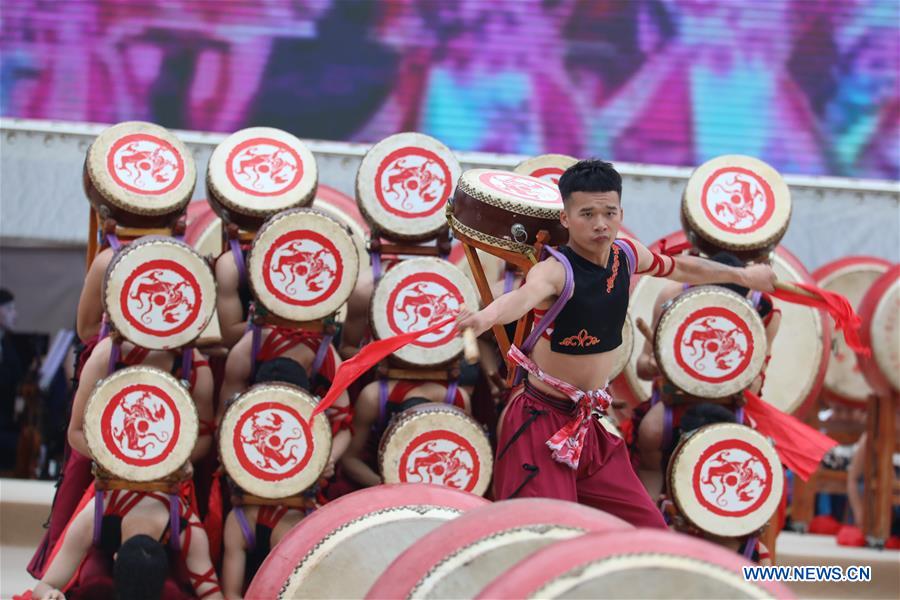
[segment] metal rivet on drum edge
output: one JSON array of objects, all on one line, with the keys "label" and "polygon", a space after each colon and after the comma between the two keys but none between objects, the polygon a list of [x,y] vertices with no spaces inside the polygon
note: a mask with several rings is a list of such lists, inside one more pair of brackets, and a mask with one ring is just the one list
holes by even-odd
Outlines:
[{"label": "metal rivet on drum edge", "polygon": [[516,242],[523,243],[527,240],[527,233],[526,229],[522,224],[518,223],[514,223],[511,227],[510,231],[511,231],[513,238]]}]

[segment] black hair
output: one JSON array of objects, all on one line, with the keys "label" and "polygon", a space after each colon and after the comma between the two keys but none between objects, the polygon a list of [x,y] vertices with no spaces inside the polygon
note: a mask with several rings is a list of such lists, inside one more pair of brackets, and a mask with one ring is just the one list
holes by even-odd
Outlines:
[{"label": "black hair", "polygon": [[147,535],[137,535],[125,541],[118,550],[113,570],[113,575],[116,597],[121,600],[159,600],[162,596],[163,587],[168,575],[169,564],[167,553],[160,542]]},{"label": "black hair", "polygon": [[285,357],[278,357],[273,359],[260,363],[254,378],[254,383],[280,382],[291,384],[304,389],[310,390],[310,382],[306,369],[295,360]]},{"label": "black hair", "polygon": [[395,415],[399,414],[408,409],[421,404],[431,403],[431,401],[423,397],[417,396],[413,396],[403,400],[402,402],[398,403],[389,402],[386,408],[386,415],[389,422]]},{"label": "black hair", "polygon": [[691,406],[686,410],[681,419],[679,427],[682,435],[692,432],[704,426],[720,423],[736,423],[736,418],[733,412],[727,408],[719,404],[709,403],[700,403]]},{"label": "black hair", "polygon": [[4,305],[10,302],[14,301],[14,295],[8,289],[4,288],[0,288],[0,306]]},{"label": "black hair", "polygon": [[564,203],[568,201],[573,192],[616,192],[621,200],[622,190],[622,177],[615,169],[611,163],[595,159],[580,161],[568,168],[559,179],[558,185]]},{"label": "black hair", "polygon": [[[728,266],[737,268],[741,268],[745,266],[744,262],[734,254],[725,251],[721,251],[710,258],[713,261]],[[743,297],[746,297],[750,290],[748,288],[731,283],[717,283],[716,285],[733,291]]]}]

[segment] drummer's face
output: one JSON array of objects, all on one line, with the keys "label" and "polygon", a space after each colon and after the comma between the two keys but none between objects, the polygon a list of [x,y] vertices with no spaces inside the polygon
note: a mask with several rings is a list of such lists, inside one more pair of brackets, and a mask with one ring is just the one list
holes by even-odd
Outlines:
[{"label": "drummer's face", "polygon": [[574,243],[590,252],[604,252],[616,237],[622,221],[623,214],[618,193],[614,191],[606,192],[579,192],[570,195],[560,216],[561,223],[569,230],[570,244]]}]

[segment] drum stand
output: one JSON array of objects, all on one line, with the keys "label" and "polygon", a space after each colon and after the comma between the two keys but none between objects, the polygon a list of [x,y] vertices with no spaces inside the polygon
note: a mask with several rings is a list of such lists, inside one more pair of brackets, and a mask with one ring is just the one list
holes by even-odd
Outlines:
[{"label": "drum stand", "polygon": [[898,395],[874,394],[869,397],[866,428],[867,438],[864,459],[863,531],[870,546],[882,547],[890,534],[891,527],[892,507],[894,499],[895,478],[892,459],[899,443],[895,436],[895,423],[898,406]]},{"label": "drum stand", "polygon": [[416,368],[393,366],[388,358],[380,362],[376,367],[376,374],[378,379],[422,381],[438,381],[442,382],[458,380],[460,373],[460,366],[455,362],[445,367],[425,368]]},{"label": "drum stand", "polygon": [[95,479],[94,481],[95,489],[99,491],[125,490],[141,492],[155,492],[179,495],[182,482],[191,479],[185,476],[186,470],[182,468],[164,479],[145,482],[138,482],[117,478],[96,463],[92,463],[92,473]]},{"label": "drum stand", "polygon": [[435,245],[426,245],[414,242],[394,240],[384,236],[384,232],[380,232],[373,230],[367,242],[367,247],[369,251],[373,272],[374,281],[376,285],[384,273],[383,262],[385,257],[389,256],[399,259],[402,255],[425,256],[437,257],[445,259],[449,256],[451,249],[451,242],[448,227],[443,227],[435,238]]}]

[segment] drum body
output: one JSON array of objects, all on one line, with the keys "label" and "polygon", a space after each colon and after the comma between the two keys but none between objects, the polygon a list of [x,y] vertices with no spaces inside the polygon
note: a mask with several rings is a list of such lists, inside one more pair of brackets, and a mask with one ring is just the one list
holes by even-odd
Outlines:
[{"label": "drum body", "polygon": [[103,131],[89,147],[83,168],[83,181],[85,193],[98,215],[115,219],[119,225],[137,228],[151,228],[170,227],[188,205],[196,183],[196,170],[192,155],[180,140],[165,129],[152,123],[131,121],[117,124]]},{"label": "drum body", "polygon": [[570,167],[579,161],[577,159],[568,155],[556,154],[543,154],[523,161],[514,168],[513,172],[543,180],[554,185],[558,185],[560,176]]},{"label": "drum body", "polygon": [[102,291],[103,305],[113,327],[124,337],[135,344],[149,349],[164,350],[185,346],[196,340],[209,324],[214,313],[216,300],[216,284],[212,270],[206,260],[188,245],[173,238],[157,236],[145,236],[121,248],[110,262],[104,279]]},{"label": "drum body", "polygon": [[689,178],[683,197],[681,215],[683,226],[690,241],[708,255],[713,255],[722,250],[728,251],[747,261],[766,259],[778,244],[786,231],[790,220],[791,210],[790,192],[779,173],[766,163],[752,157],[737,155],[725,155],[713,159],[698,167]]},{"label": "drum body", "polygon": [[[858,310],[863,297],[874,282],[891,267],[891,263],[880,258],[859,256],[842,258],[822,266],[813,273],[817,285],[829,291],[841,294]],[[824,390],[828,398],[853,407],[864,408],[872,389],[861,372],[856,355],[847,345],[842,332],[832,332],[833,342],[824,381]]]},{"label": "drum body", "polygon": [[286,320],[297,322],[317,320],[334,313],[347,301],[357,282],[359,263],[358,251],[347,227],[333,218],[312,209],[293,209],[273,215],[257,232],[247,260],[249,282],[255,298],[270,312]]},{"label": "drum body", "polygon": [[395,417],[382,436],[379,447],[378,462],[384,483],[424,483],[449,487],[478,495],[484,495],[491,481],[493,457],[490,441],[482,427],[462,410],[455,406],[443,404],[429,403],[411,407]]},{"label": "drum body", "polygon": [[871,357],[861,359],[860,367],[867,381],[876,393],[886,397],[896,397],[900,392],[900,265],[894,265],[873,283],[861,302],[859,313],[862,320],[861,337],[864,344],[871,348]]},{"label": "drum body", "polygon": [[369,222],[383,237],[415,241],[433,238],[446,226],[445,207],[461,171],[458,161],[452,151],[439,141],[429,136],[418,133],[408,132],[392,135],[376,144],[366,153],[357,172],[356,186],[359,208]]},{"label": "drum body", "polygon": [[325,505],[308,516],[290,531],[270,553],[258,571],[246,593],[247,598],[299,599],[304,598],[362,598],[385,568],[410,545],[435,528],[469,510],[486,505],[487,501],[477,496],[444,487],[419,484],[375,486],[343,496]]},{"label": "drum body", "polygon": [[313,208],[333,218],[347,227],[357,251],[359,262],[359,272],[367,268],[370,260],[367,247],[367,242],[369,229],[368,225],[362,217],[356,204],[351,198],[328,186],[320,185],[317,190],[316,197],[312,205]]},{"label": "drum body", "polygon": [[394,560],[370,589],[367,597],[371,599],[386,598],[473,598],[500,573],[539,550],[557,541],[574,538],[584,533],[628,530],[633,528],[629,524],[609,514],[582,505],[545,498],[524,498],[497,502],[473,510],[442,525],[420,539]]},{"label": "drum body", "polygon": [[460,177],[452,203],[448,211],[448,220],[455,235],[464,241],[473,241],[481,244],[483,249],[489,252],[494,249],[524,254],[532,252],[539,232],[543,230],[549,234],[548,244],[555,246],[566,243],[569,234],[559,221],[559,213],[563,208],[562,199],[556,186],[538,179],[505,171],[485,169],[473,169],[466,172]]},{"label": "drum body", "polygon": [[247,231],[256,231],[267,218],[281,211],[306,206],[313,202],[318,184],[318,171],[313,154],[298,138],[282,130],[264,127],[254,127],[235,132],[218,145],[210,157],[206,179],[209,202],[225,223],[232,223]]},{"label": "drum body", "polygon": [[174,377],[162,370],[151,367],[137,366],[119,370],[97,383],[85,406],[84,433],[92,457],[98,466],[116,478],[136,482],[145,482],[161,480],[174,474],[189,460],[198,436],[199,426],[197,412],[189,391]]},{"label": "drum body", "polygon": [[370,317],[374,336],[380,339],[424,329],[450,319],[447,325],[397,350],[392,356],[400,362],[417,367],[443,365],[456,359],[462,351],[462,340],[455,332],[455,325],[452,319],[463,305],[475,309],[479,304],[474,287],[469,279],[456,267],[447,261],[428,257],[404,260],[387,271],[378,283],[372,296]]},{"label": "drum body", "polygon": [[667,469],[667,479],[670,496],[681,514],[695,527],[713,536],[735,538],[750,535],[761,529],[770,519],[779,506],[784,486],[784,478],[780,460],[772,445],[764,436],[747,426],[729,423],[705,426],[693,432],[682,441],[673,453]]}]

